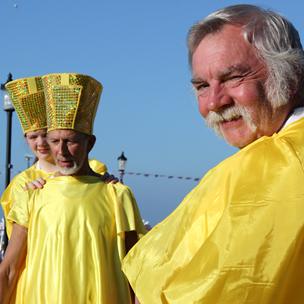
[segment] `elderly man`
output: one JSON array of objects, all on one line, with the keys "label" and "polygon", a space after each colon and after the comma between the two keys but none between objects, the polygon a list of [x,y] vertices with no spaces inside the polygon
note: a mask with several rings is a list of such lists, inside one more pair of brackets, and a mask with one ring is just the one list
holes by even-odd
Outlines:
[{"label": "elderly man", "polygon": [[132,302],[132,296],[127,282],[121,270],[121,259],[137,240],[137,236],[145,232],[132,192],[126,186],[119,184],[105,184],[90,167],[88,161],[88,154],[95,144],[95,138],[92,134],[93,123],[99,100],[102,84],[89,76],[77,74],[51,74],[42,77],[45,94],[48,125],[47,139],[54,159],[59,171],[59,175],[49,179],[43,189],[31,191],[14,191],[17,198],[11,208],[8,218],[14,225],[9,245],[4,259],[0,266],[0,303],[14,302],[14,290],[17,283],[16,303],[46,303],[67,304],[99,303],[128,304]]},{"label": "elderly man", "polygon": [[304,190],[303,186],[304,174],[303,166],[304,156],[304,111],[303,106],[304,56],[298,33],[290,22],[276,13],[249,5],[236,5],[219,10],[192,27],[188,35],[189,57],[192,73],[192,82],[197,96],[199,109],[206,122],[231,145],[241,148],[239,152],[224,161],[208,172],[196,188],[189,194],[175,211],[142,239],[130,252],[124,260],[123,268],[140,302],[144,304],[168,303],[173,304],[190,303],[218,304],[236,303],[299,304],[304,302]]}]

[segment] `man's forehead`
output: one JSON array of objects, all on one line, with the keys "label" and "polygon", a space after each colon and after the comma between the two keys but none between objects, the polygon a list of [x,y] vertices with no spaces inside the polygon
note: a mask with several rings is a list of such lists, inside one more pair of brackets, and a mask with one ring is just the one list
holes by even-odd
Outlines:
[{"label": "man's forehead", "polygon": [[[252,68],[248,64],[243,62],[244,63],[238,63],[229,65],[219,70],[216,75],[218,79],[224,78],[234,73],[238,73],[242,74],[247,72]],[[193,77],[191,80],[191,82],[192,84],[199,83],[205,80],[203,75],[196,75],[195,71],[193,71]]]},{"label": "man's forehead", "polygon": [[83,138],[84,136],[85,135],[77,131],[69,129],[59,129],[57,130],[52,130],[47,133],[48,138],[59,138],[63,139],[74,138]]}]

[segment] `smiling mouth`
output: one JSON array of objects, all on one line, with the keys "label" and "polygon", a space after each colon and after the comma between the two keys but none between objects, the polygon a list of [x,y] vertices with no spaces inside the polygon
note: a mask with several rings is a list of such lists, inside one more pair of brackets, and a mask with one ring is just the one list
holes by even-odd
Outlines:
[{"label": "smiling mouth", "polygon": [[242,116],[236,116],[238,117],[234,117],[230,119],[226,119],[222,120],[219,124],[221,125],[219,126],[226,127],[233,127],[240,123],[242,120]]},{"label": "smiling mouth", "polygon": [[74,161],[72,160],[58,160],[57,162],[60,167],[73,167],[74,165]]},{"label": "smiling mouth", "polygon": [[48,149],[38,149],[37,151],[40,153],[45,154],[45,153],[49,153],[51,151]]}]

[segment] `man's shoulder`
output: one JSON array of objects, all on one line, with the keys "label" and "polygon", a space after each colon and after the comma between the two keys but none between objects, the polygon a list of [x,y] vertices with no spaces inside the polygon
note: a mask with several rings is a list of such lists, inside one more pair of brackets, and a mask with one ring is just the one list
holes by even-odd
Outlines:
[{"label": "man's shoulder", "polygon": [[35,165],[33,165],[25,170],[20,172],[16,175],[14,177],[11,181],[10,184],[11,186],[15,187],[19,185],[20,185],[23,187],[24,187],[26,183],[35,179],[38,177],[37,174],[37,170],[35,167]]},{"label": "man's shoulder", "polygon": [[92,170],[100,174],[105,174],[103,173],[107,172],[107,166],[105,164],[98,160],[94,159],[90,159],[89,162],[89,164]]},{"label": "man's shoulder", "polygon": [[279,166],[287,162],[291,162],[293,158],[296,161],[304,157],[304,132],[300,129],[301,125],[296,125],[289,128],[278,133],[276,133],[271,136],[264,136],[260,138],[221,162],[207,173],[207,175],[212,175],[217,172],[233,174],[239,174],[243,171],[249,172],[250,168],[255,169],[260,168],[264,171],[268,164],[269,168]]},{"label": "man's shoulder", "polygon": [[[299,153],[293,153],[297,151],[304,154],[304,150],[302,147],[304,147],[304,119],[300,119],[292,124],[276,133],[271,136],[264,136],[254,142],[243,149],[237,153],[236,158],[242,158],[240,159],[251,157],[256,158],[263,157],[261,159],[270,161],[275,159],[275,157],[282,158],[286,159],[286,157],[292,158],[293,157],[299,157]],[[302,152],[299,150],[303,150]]]},{"label": "man's shoulder", "polygon": [[222,197],[229,200],[242,198],[246,196],[246,199],[251,196],[253,201],[258,189],[265,189],[265,185],[271,185],[273,187],[278,186],[279,189],[286,189],[286,185],[292,183],[300,190],[304,175],[303,165],[304,161],[304,137],[297,128],[289,128],[270,137],[263,137],[254,142],[221,162],[206,173],[200,182],[186,197],[186,206],[188,201],[200,201],[204,199],[208,201],[208,206],[213,206],[212,202],[217,202]]},{"label": "man's shoulder", "polygon": [[116,194],[121,195],[125,194],[130,195],[132,195],[132,192],[130,188],[126,185],[119,182],[114,184],[112,184],[110,183],[106,185],[114,190]]}]

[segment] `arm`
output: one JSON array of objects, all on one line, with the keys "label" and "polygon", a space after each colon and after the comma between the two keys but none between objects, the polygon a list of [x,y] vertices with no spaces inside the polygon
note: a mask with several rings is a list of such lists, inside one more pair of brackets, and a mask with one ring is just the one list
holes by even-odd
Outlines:
[{"label": "arm", "polygon": [[135,244],[138,240],[138,235],[136,231],[134,230],[130,231],[126,231],[125,234],[125,241],[126,255],[129,251]]},{"label": "arm", "polygon": [[0,304],[4,304],[8,302],[16,286],[20,272],[22,266],[25,260],[26,255],[27,241],[27,229],[24,227],[14,223],[10,241],[8,246],[3,260],[0,266]]}]

